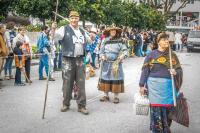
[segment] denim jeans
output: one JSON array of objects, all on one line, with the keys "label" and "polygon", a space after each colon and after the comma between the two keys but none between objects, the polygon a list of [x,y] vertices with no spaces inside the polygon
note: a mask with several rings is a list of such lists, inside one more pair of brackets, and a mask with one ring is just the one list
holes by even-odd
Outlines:
[{"label": "denim jeans", "polygon": [[21,78],[21,69],[17,67],[16,68],[15,81],[16,84],[18,84],[22,83]]},{"label": "denim jeans", "polygon": [[62,53],[60,52],[61,53],[56,53],[55,55],[56,57],[54,59],[54,70],[58,68],[59,69],[63,68],[62,67]]},{"label": "denim jeans", "polygon": [[181,51],[183,47],[182,48],[182,44],[178,43],[176,45],[176,51]]},{"label": "denim jeans", "polygon": [[39,68],[39,78],[42,78],[43,76],[43,69],[45,66],[46,76],[48,76],[49,63],[48,62],[48,55],[43,55],[40,57]]},{"label": "denim jeans", "polygon": [[96,67],[95,61],[96,57],[96,53],[92,53],[94,54],[91,54],[92,60],[92,65],[91,63],[92,67]]},{"label": "denim jeans", "polygon": [[12,74],[12,69],[13,57],[8,57],[6,60],[4,67],[5,75],[6,77],[8,74],[9,71],[9,76],[13,75]]}]

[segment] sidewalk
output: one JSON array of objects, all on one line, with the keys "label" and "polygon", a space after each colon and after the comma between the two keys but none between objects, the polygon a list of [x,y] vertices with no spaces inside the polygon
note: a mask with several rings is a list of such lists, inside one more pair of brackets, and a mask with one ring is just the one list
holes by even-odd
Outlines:
[{"label": "sidewalk", "polygon": [[[31,66],[34,66],[39,65],[39,58],[37,59],[32,59],[31,62]],[[5,74],[4,76],[4,69],[3,69],[0,76],[0,79],[4,78]],[[14,70],[12,70],[14,73],[15,66],[14,59],[13,61],[12,68]],[[5,63],[5,62],[4,61],[4,63]]]}]

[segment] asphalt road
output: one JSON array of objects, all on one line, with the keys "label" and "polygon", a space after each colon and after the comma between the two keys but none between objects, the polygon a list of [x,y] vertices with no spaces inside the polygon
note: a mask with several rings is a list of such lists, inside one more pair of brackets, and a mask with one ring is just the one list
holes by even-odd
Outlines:
[{"label": "asphalt road", "polygon": [[[64,113],[60,112],[60,108],[62,103],[62,83],[61,72],[56,72],[55,75],[56,81],[49,84],[49,88],[45,118],[46,119],[42,120],[42,114],[44,99],[46,81],[38,81],[38,66],[34,66],[31,73],[33,82],[32,85],[27,85],[23,87],[18,87],[14,86],[14,80],[3,81],[3,87],[0,91],[0,133],[77,133],[149,133],[149,116],[135,116],[135,109],[133,105],[133,99],[134,95],[138,90],[138,83],[142,65],[144,58],[135,57],[124,60],[125,86],[125,93],[120,95],[120,103],[116,105],[112,103],[113,95],[111,95],[111,102],[105,103],[99,102],[99,99],[103,94],[97,90],[98,75],[99,71],[96,71],[97,75],[94,77],[86,81],[87,107],[91,113],[87,116],[83,115],[77,112],[77,105],[75,101],[73,101],[69,111]],[[173,122],[172,127],[172,133],[200,133],[200,89],[199,85],[200,79],[200,53],[178,53],[178,56],[182,65],[184,73],[184,82],[182,88],[183,91],[188,100],[190,116],[190,127],[186,128]]]}]

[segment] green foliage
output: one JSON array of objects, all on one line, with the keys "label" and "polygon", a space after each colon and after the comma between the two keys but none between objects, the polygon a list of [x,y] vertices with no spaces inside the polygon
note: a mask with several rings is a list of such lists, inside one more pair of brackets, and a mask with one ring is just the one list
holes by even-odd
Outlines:
[{"label": "green foliage", "polygon": [[69,0],[68,2],[69,10],[75,10],[79,12],[80,14],[80,19],[83,21],[87,20],[97,24],[101,24],[104,22],[102,21],[105,14],[103,12],[102,7],[102,3],[100,3],[104,0],[97,0],[94,2],[90,0]]},{"label": "green foliage", "polygon": [[10,11],[12,11],[12,7],[16,0],[0,0],[0,14],[1,18],[0,16],[0,21],[8,15],[6,14]]},{"label": "green foliage", "polygon": [[137,20],[138,22],[136,26],[140,28],[141,29],[156,29],[154,30],[163,29],[165,27],[164,16],[156,10],[151,7],[147,5],[146,5],[141,4],[136,7],[138,12],[137,17],[138,15]]},{"label": "green foliage", "polygon": [[[58,9],[58,13],[65,17],[67,17],[71,9],[72,10],[77,10],[80,14],[80,19],[84,22],[87,20],[97,24],[98,25],[103,24],[110,25],[114,23],[118,26],[120,25],[132,27],[140,29],[163,29],[165,26],[165,20],[163,16],[154,8],[153,8],[147,4],[142,4],[138,5],[135,3],[121,2],[121,0],[59,0]],[[52,11],[55,11],[56,7],[56,0],[11,0],[16,1],[14,8],[18,14],[25,16],[30,16],[39,18],[45,25],[45,19],[52,21],[56,18]],[[67,23],[58,17],[57,17],[58,26],[61,26]],[[38,26],[34,27],[35,26],[29,26],[30,31],[37,31],[41,29]]]},{"label": "green foliage", "polygon": [[[39,53],[37,53],[38,49],[36,45],[34,45],[33,44],[32,49],[33,54],[37,54]],[[37,55],[33,55],[32,57],[32,59],[36,59],[40,57]]]},{"label": "green foliage", "polygon": [[26,26],[27,31],[32,32],[37,32],[41,31],[42,25],[38,25],[40,24],[36,25],[30,25]]},{"label": "green foliage", "polygon": [[34,54],[37,53],[37,49],[38,50],[36,45],[33,45],[32,47],[32,51]]},{"label": "green foliage", "polygon": [[2,15],[0,15],[0,21],[4,19],[6,18]]},{"label": "green foliage", "polygon": [[45,24],[45,19],[49,19],[53,15],[52,10],[53,12],[53,4],[52,6],[53,0],[18,0],[16,6],[15,5],[16,11],[17,13],[21,15],[28,16],[36,17],[40,19],[42,22],[43,20],[43,24]]},{"label": "green foliage", "polygon": [[120,25],[132,27],[140,29],[155,29],[155,30],[159,29],[163,29],[165,26],[164,18],[158,11],[151,7],[147,5],[142,4],[138,5],[135,4],[137,3],[123,3],[117,0],[112,0],[110,4],[110,2],[107,2],[104,6],[103,10],[105,15],[103,23],[107,25],[111,25],[113,23],[117,24],[115,25]]},{"label": "green foliage", "polygon": [[60,22],[59,20],[58,27],[59,27],[69,24],[69,22],[65,20],[61,20]]}]

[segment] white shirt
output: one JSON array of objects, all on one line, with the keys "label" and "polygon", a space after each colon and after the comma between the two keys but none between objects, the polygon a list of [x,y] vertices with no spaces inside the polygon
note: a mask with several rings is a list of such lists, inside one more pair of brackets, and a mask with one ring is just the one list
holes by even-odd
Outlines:
[{"label": "white shirt", "polygon": [[175,36],[175,44],[182,44],[181,37],[182,39],[182,35],[180,33],[176,33]]},{"label": "white shirt", "polygon": [[23,43],[29,43],[30,41],[27,35],[22,36],[21,34],[17,34],[17,35],[13,40],[13,49],[16,45],[16,42],[19,41]]},{"label": "white shirt", "polygon": [[[83,35],[82,34],[79,28],[78,26],[78,28],[74,28],[74,27],[70,25],[70,26],[73,30],[75,34],[75,35],[72,36],[73,42],[73,43],[75,46],[74,55],[75,57],[81,55],[85,54],[84,53],[84,51],[83,44],[86,42],[91,42],[91,40],[89,36],[89,34],[88,36],[85,31],[85,34],[86,35]],[[57,30],[55,32],[55,41],[58,42],[58,41],[63,39],[65,33],[65,29],[63,25],[62,27],[61,27]],[[85,41],[84,36],[86,37],[86,39]]]}]

